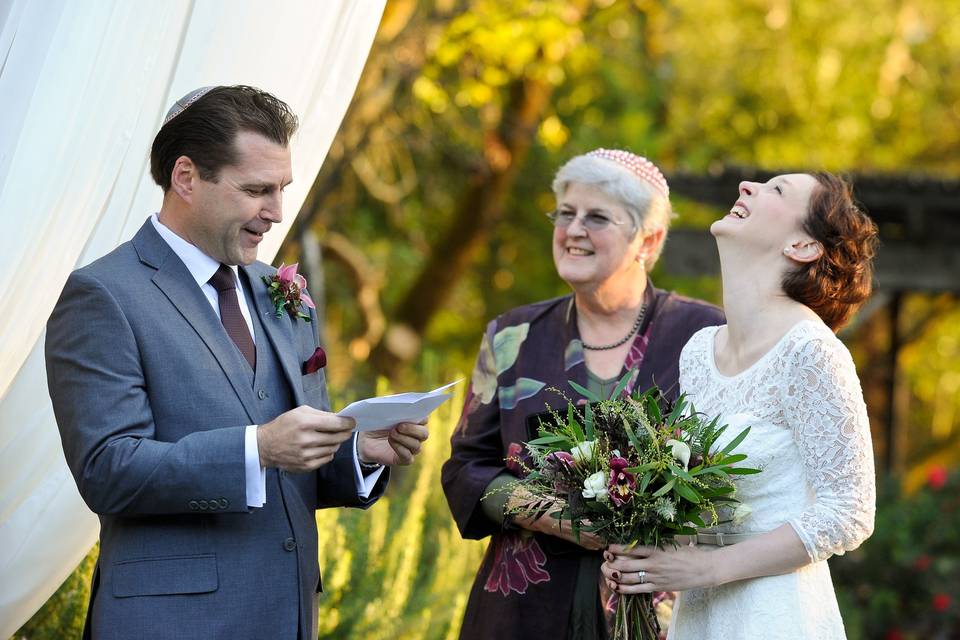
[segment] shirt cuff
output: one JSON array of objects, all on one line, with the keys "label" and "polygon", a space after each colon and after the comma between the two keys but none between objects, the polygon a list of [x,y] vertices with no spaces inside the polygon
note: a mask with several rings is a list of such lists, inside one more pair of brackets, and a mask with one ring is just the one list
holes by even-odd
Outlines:
[{"label": "shirt cuff", "polygon": [[246,496],[247,506],[258,508],[264,506],[266,499],[266,470],[260,466],[260,462],[256,431],[258,425],[248,425],[245,430],[245,464]]},{"label": "shirt cuff", "polygon": [[357,448],[357,441],[358,433],[354,433],[353,438],[353,458],[355,474],[355,482],[358,496],[365,499],[368,498],[384,469],[382,464],[375,470],[365,475],[361,469],[359,459]]}]

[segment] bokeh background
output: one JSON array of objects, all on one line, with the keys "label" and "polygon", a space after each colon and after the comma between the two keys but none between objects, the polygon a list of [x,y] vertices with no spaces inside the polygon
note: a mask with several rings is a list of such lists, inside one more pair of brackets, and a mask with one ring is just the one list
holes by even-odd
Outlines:
[{"label": "bokeh background", "polygon": [[[335,408],[373,393],[426,388],[469,375],[484,323],[508,308],[567,292],[553,270],[546,212],[552,208],[551,176],[567,158],[600,146],[625,148],[652,158],[670,177],[677,218],[665,253],[652,277],[657,286],[720,303],[716,251],[705,228],[735,202],[737,181],[778,172],[825,169],[847,173],[882,233],[875,295],[841,336],[855,356],[871,418],[880,487],[876,533],[861,549],[830,561],[850,638],[960,638],[960,229],[960,11],[946,0],[650,0],[389,0],[353,103],[277,261],[300,262],[325,318],[322,338],[329,354],[328,377]],[[318,513],[325,592],[321,605],[321,638],[454,638],[484,543],[461,540],[446,508],[438,477],[463,400],[460,393],[431,419],[432,438],[416,466],[398,472],[385,498],[367,512],[327,511]],[[96,548],[15,638],[79,638]]]}]

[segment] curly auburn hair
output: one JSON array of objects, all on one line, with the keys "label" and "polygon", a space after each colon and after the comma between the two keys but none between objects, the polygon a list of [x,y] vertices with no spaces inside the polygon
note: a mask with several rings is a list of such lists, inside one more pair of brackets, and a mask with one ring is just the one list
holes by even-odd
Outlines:
[{"label": "curly auburn hair", "polygon": [[873,261],[878,244],[877,226],[854,201],[851,185],[844,179],[824,171],[810,174],[820,183],[811,196],[808,213],[803,225],[803,230],[822,246],[823,254],[816,260],[803,264],[785,274],[782,281],[782,288],[789,297],[811,308],[835,332],[842,328],[870,295],[872,289]]}]

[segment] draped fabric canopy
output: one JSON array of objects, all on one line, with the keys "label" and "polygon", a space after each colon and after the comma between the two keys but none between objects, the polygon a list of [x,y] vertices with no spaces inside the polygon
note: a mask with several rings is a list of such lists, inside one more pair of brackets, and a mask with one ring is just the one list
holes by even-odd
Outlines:
[{"label": "draped fabric canopy", "polygon": [[291,144],[294,182],[285,192],[284,222],[275,226],[260,246],[260,259],[270,261],[276,253],[323,160],[353,94],[386,0],[283,0],[266,3],[255,0],[100,0],[94,3],[65,0],[0,0],[0,341],[0,584],[0,638],[9,637],[52,593],[96,541],[98,523],[81,500],[65,463],[47,392],[43,358],[43,328],[71,269],[87,264],[131,237],[147,216],[159,209],[162,193],[149,177],[149,147],[166,111],[173,101],[197,86],[246,83],[266,89],[289,103],[301,119],[301,128]]}]

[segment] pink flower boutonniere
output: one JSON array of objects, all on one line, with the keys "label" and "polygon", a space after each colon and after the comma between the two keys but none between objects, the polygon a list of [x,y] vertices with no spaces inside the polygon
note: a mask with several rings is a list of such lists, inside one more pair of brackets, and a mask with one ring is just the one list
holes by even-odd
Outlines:
[{"label": "pink flower boutonniere", "polygon": [[286,266],[282,263],[273,277],[262,276],[262,280],[268,287],[268,293],[274,306],[278,318],[282,316],[284,308],[295,319],[302,319],[310,323],[311,318],[302,311],[302,304],[313,309],[316,305],[305,291],[307,283],[304,277],[297,273],[298,263]]}]

